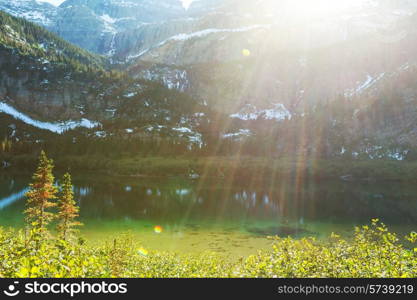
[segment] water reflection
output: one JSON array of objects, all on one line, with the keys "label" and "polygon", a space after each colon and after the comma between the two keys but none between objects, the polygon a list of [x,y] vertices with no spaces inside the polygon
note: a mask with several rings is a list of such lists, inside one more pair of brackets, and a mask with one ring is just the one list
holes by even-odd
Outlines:
[{"label": "water reflection", "polygon": [[[302,224],[314,221],[329,221],[350,223],[367,222],[372,218],[377,217],[387,222],[399,224],[417,224],[417,189],[414,185],[395,183],[387,184],[343,182],[309,182],[300,187],[290,181],[277,183],[273,186],[259,186],[253,187],[243,184],[227,184],[223,181],[198,182],[181,179],[160,179],[100,178],[93,177],[75,178],[75,196],[81,207],[81,214],[84,219],[152,220],[156,222],[168,222],[172,223],[209,220],[216,222],[235,221],[242,223],[253,221],[272,221],[284,224],[290,222]],[[26,185],[31,179],[14,177],[12,178],[0,178],[0,209],[5,211],[10,210],[21,211],[24,204],[24,195],[27,191]]]},{"label": "water reflection", "polygon": [[20,190],[19,192],[13,193],[10,195],[6,197],[0,199],[0,210],[2,210],[5,208],[6,208],[15,202],[24,198],[29,189],[27,188]]}]

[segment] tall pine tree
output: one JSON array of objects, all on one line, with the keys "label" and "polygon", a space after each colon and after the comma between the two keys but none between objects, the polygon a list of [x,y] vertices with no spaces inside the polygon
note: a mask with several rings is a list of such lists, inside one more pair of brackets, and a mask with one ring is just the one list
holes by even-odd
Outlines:
[{"label": "tall pine tree", "polygon": [[56,206],[56,203],[51,202],[56,199],[57,188],[54,184],[54,177],[52,173],[53,167],[53,160],[48,159],[44,151],[42,151],[39,158],[39,164],[32,178],[33,182],[31,183],[29,192],[26,194],[27,198],[27,208],[25,211],[27,224],[41,234],[47,231],[46,227],[54,218],[54,213],[50,212],[49,209]]},{"label": "tall pine tree", "polygon": [[79,216],[79,208],[76,204],[74,197],[73,188],[70,174],[66,173],[63,178],[60,190],[61,190],[61,193],[58,205],[59,210],[58,215],[59,222],[57,226],[58,231],[60,235],[63,240],[68,240],[68,239],[74,231],[74,227],[83,225],[74,219]]}]

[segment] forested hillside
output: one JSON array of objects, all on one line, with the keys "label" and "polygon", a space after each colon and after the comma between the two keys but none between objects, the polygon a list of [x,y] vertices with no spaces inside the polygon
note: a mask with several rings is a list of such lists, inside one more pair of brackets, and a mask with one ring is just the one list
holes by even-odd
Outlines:
[{"label": "forested hillside", "polygon": [[3,49],[10,49],[18,53],[23,56],[30,56],[44,59],[64,66],[67,68],[72,68],[77,72],[87,71],[91,72],[96,71],[103,71],[106,63],[105,59],[97,55],[92,54],[63,40],[47,30],[24,19],[14,17],[0,10],[0,43]]}]

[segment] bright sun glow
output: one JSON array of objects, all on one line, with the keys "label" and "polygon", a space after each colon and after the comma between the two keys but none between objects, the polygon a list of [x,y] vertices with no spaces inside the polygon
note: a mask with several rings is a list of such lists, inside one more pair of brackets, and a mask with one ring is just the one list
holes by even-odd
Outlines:
[{"label": "bright sun glow", "polygon": [[182,4],[185,9],[188,9],[189,8],[191,4],[194,0],[181,0]]},{"label": "bright sun glow", "polygon": [[370,2],[370,0],[294,0],[287,2],[287,9],[296,14],[297,16],[302,17],[308,16],[312,17],[316,17],[334,15],[338,13],[346,11],[353,8],[359,8]]}]

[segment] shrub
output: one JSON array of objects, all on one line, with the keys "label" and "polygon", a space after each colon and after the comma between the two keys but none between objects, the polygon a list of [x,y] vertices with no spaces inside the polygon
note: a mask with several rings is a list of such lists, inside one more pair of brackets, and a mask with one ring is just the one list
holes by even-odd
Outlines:
[{"label": "shrub", "polygon": [[193,255],[148,251],[142,248],[138,242],[128,235],[120,237],[99,247],[87,245],[81,240],[77,243],[71,243],[53,238],[45,239],[40,246],[27,239],[24,232],[11,229],[0,229],[0,277],[95,277],[173,278],[246,277],[269,277],[273,278],[296,277],[359,277],[369,278],[380,277],[417,277],[417,233],[412,233],[406,237],[407,247],[403,246],[396,235],[388,231],[385,225],[374,220],[371,226],[356,227],[354,238],[347,241],[334,233],[326,242],[311,238],[304,238],[299,240],[291,238],[275,238],[275,244],[270,251],[260,251],[246,259],[231,261],[220,255],[212,253]]}]

